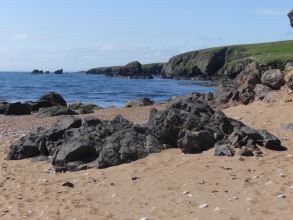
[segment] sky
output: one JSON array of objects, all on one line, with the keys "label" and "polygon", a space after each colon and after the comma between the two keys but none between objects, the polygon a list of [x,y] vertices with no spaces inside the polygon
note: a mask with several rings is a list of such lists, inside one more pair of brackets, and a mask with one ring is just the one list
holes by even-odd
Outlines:
[{"label": "sky", "polygon": [[101,66],[124,65],[130,61],[137,60],[142,63],[165,62],[171,57],[177,54],[193,50],[217,46],[277,41],[293,39],[293,30],[290,26],[287,12],[293,8],[293,0],[171,0],[0,0],[0,71],[30,71],[35,68],[51,71],[62,68],[68,71],[79,71]]}]

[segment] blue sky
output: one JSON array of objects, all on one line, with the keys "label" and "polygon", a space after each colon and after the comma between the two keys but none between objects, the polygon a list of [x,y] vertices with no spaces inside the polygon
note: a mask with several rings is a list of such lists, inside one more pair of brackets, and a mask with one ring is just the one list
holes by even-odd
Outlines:
[{"label": "blue sky", "polygon": [[179,53],[202,48],[224,45],[264,42],[293,39],[293,30],[289,25],[289,21],[286,15],[289,10],[293,8],[292,0],[163,0],[0,0],[0,70],[30,70],[37,68],[48,70],[63,68],[69,71],[85,70],[96,66],[122,65],[133,60],[138,60],[143,63],[167,61],[170,57]]}]

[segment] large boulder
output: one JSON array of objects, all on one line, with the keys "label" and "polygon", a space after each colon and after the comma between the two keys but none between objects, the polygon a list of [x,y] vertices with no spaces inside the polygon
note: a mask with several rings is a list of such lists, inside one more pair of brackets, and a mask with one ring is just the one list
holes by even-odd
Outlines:
[{"label": "large boulder", "polygon": [[17,103],[12,103],[8,104],[7,108],[5,112],[6,115],[27,115],[31,114],[31,106],[29,104],[25,103],[15,102]]},{"label": "large boulder", "polygon": [[53,107],[44,108],[40,108],[38,112],[38,116],[43,117],[48,117],[64,115],[78,115],[78,113],[67,107],[63,106],[51,106]]},{"label": "large boulder", "polygon": [[132,107],[137,107],[146,106],[153,105],[154,103],[154,101],[153,101],[148,98],[139,98],[139,99],[132,101],[127,102],[125,105],[125,107],[129,108]]},{"label": "large boulder", "polygon": [[291,10],[288,14],[289,19],[291,24],[291,27],[293,27],[293,10]]},{"label": "large boulder", "polygon": [[43,102],[48,104],[48,106],[40,106],[43,107],[60,106],[67,106],[67,104],[63,97],[58,93],[52,92],[48,92],[50,93],[46,94],[39,99],[38,102],[43,103]]},{"label": "large boulder", "polygon": [[261,82],[262,84],[267,86],[273,89],[280,89],[280,87],[284,85],[284,77],[282,73],[279,69],[271,69],[264,72],[261,78]]}]

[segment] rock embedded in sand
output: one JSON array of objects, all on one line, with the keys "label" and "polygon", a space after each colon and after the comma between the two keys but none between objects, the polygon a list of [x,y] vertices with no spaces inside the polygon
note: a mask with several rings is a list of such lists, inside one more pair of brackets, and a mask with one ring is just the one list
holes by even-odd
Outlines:
[{"label": "rock embedded in sand", "polygon": [[201,208],[199,209],[208,208],[208,204],[202,204],[197,207]]}]

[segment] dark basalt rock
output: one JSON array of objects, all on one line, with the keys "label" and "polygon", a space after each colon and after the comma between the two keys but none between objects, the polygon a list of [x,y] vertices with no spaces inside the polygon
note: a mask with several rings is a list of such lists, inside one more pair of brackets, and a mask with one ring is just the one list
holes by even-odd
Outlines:
[{"label": "dark basalt rock", "polygon": [[[46,94],[39,99],[38,102],[39,104],[40,102],[40,108],[43,107],[60,106],[67,106],[67,104],[63,97],[59,94],[54,92],[49,92],[51,93]],[[44,106],[45,104],[46,102],[46,106]]]},{"label": "dark basalt rock", "polygon": [[215,150],[214,155],[217,156],[227,156],[231,157],[234,156],[235,153],[234,152],[232,148],[231,147],[230,148],[228,144],[224,144],[222,145],[216,144],[215,146]]},{"label": "dark basalt rock", "polygon": [[43,117],[48,117],[64,115],[78,115],[78,113],[74,111],[67,107],[63,106],[51,106],[53,107],[45,108],[40,108],[38,112],[38,116]]},{"label": "dark basalt rock", "polygon": [[27,115],[31,114],[31,112],[32,110],[30,105],[26,103],[15,102],[17,103],[12,103],[8,104],[8,105],[5,112],[6,115]]},{"label": "dark basalt rock", "polygon": [[32,71],[31,74],[43,74],[43,70],[38,70],[36,69]]},{"label": "dark basalt rock", "polygon": [[7,158],[11,160],[30,158],[40,158],[49,157],[55,167],[56,172],[73,171],[77,171],[91,167],[96,163],[98,168],[104,168],[134,161],[145,157],[149,154],[159,152],[167,148],[178,147],[185,153],[200,153],[214,147],[216,156],[233,156],[237,150],[243,156],[261,155],[261,150],[258,145],[274,150],[284,150],[279,139],[268,132],[264,130],[256,130],[248,127],[238,121],[226,117],[223,112],[216,112],[203,100],[207,100],[211,97],[195,93],[188,96],[173,99],[166,110],[160,111],[153,109],[146,125],[136,125],[121,116],[117,116],[113,120],[107,121],[96,119],[92,117],[85,119],[83,123],[80,119],[73,116],[61,116],[51,128],[47,129],[39,129],[35,132],[29,134],[19,140],[11,146]]},{"label": "dark basalt rock", "polygon": [[63,74],[63,69],[58,69],[60,70],[57,70],[53,73],[56,74]]}]

